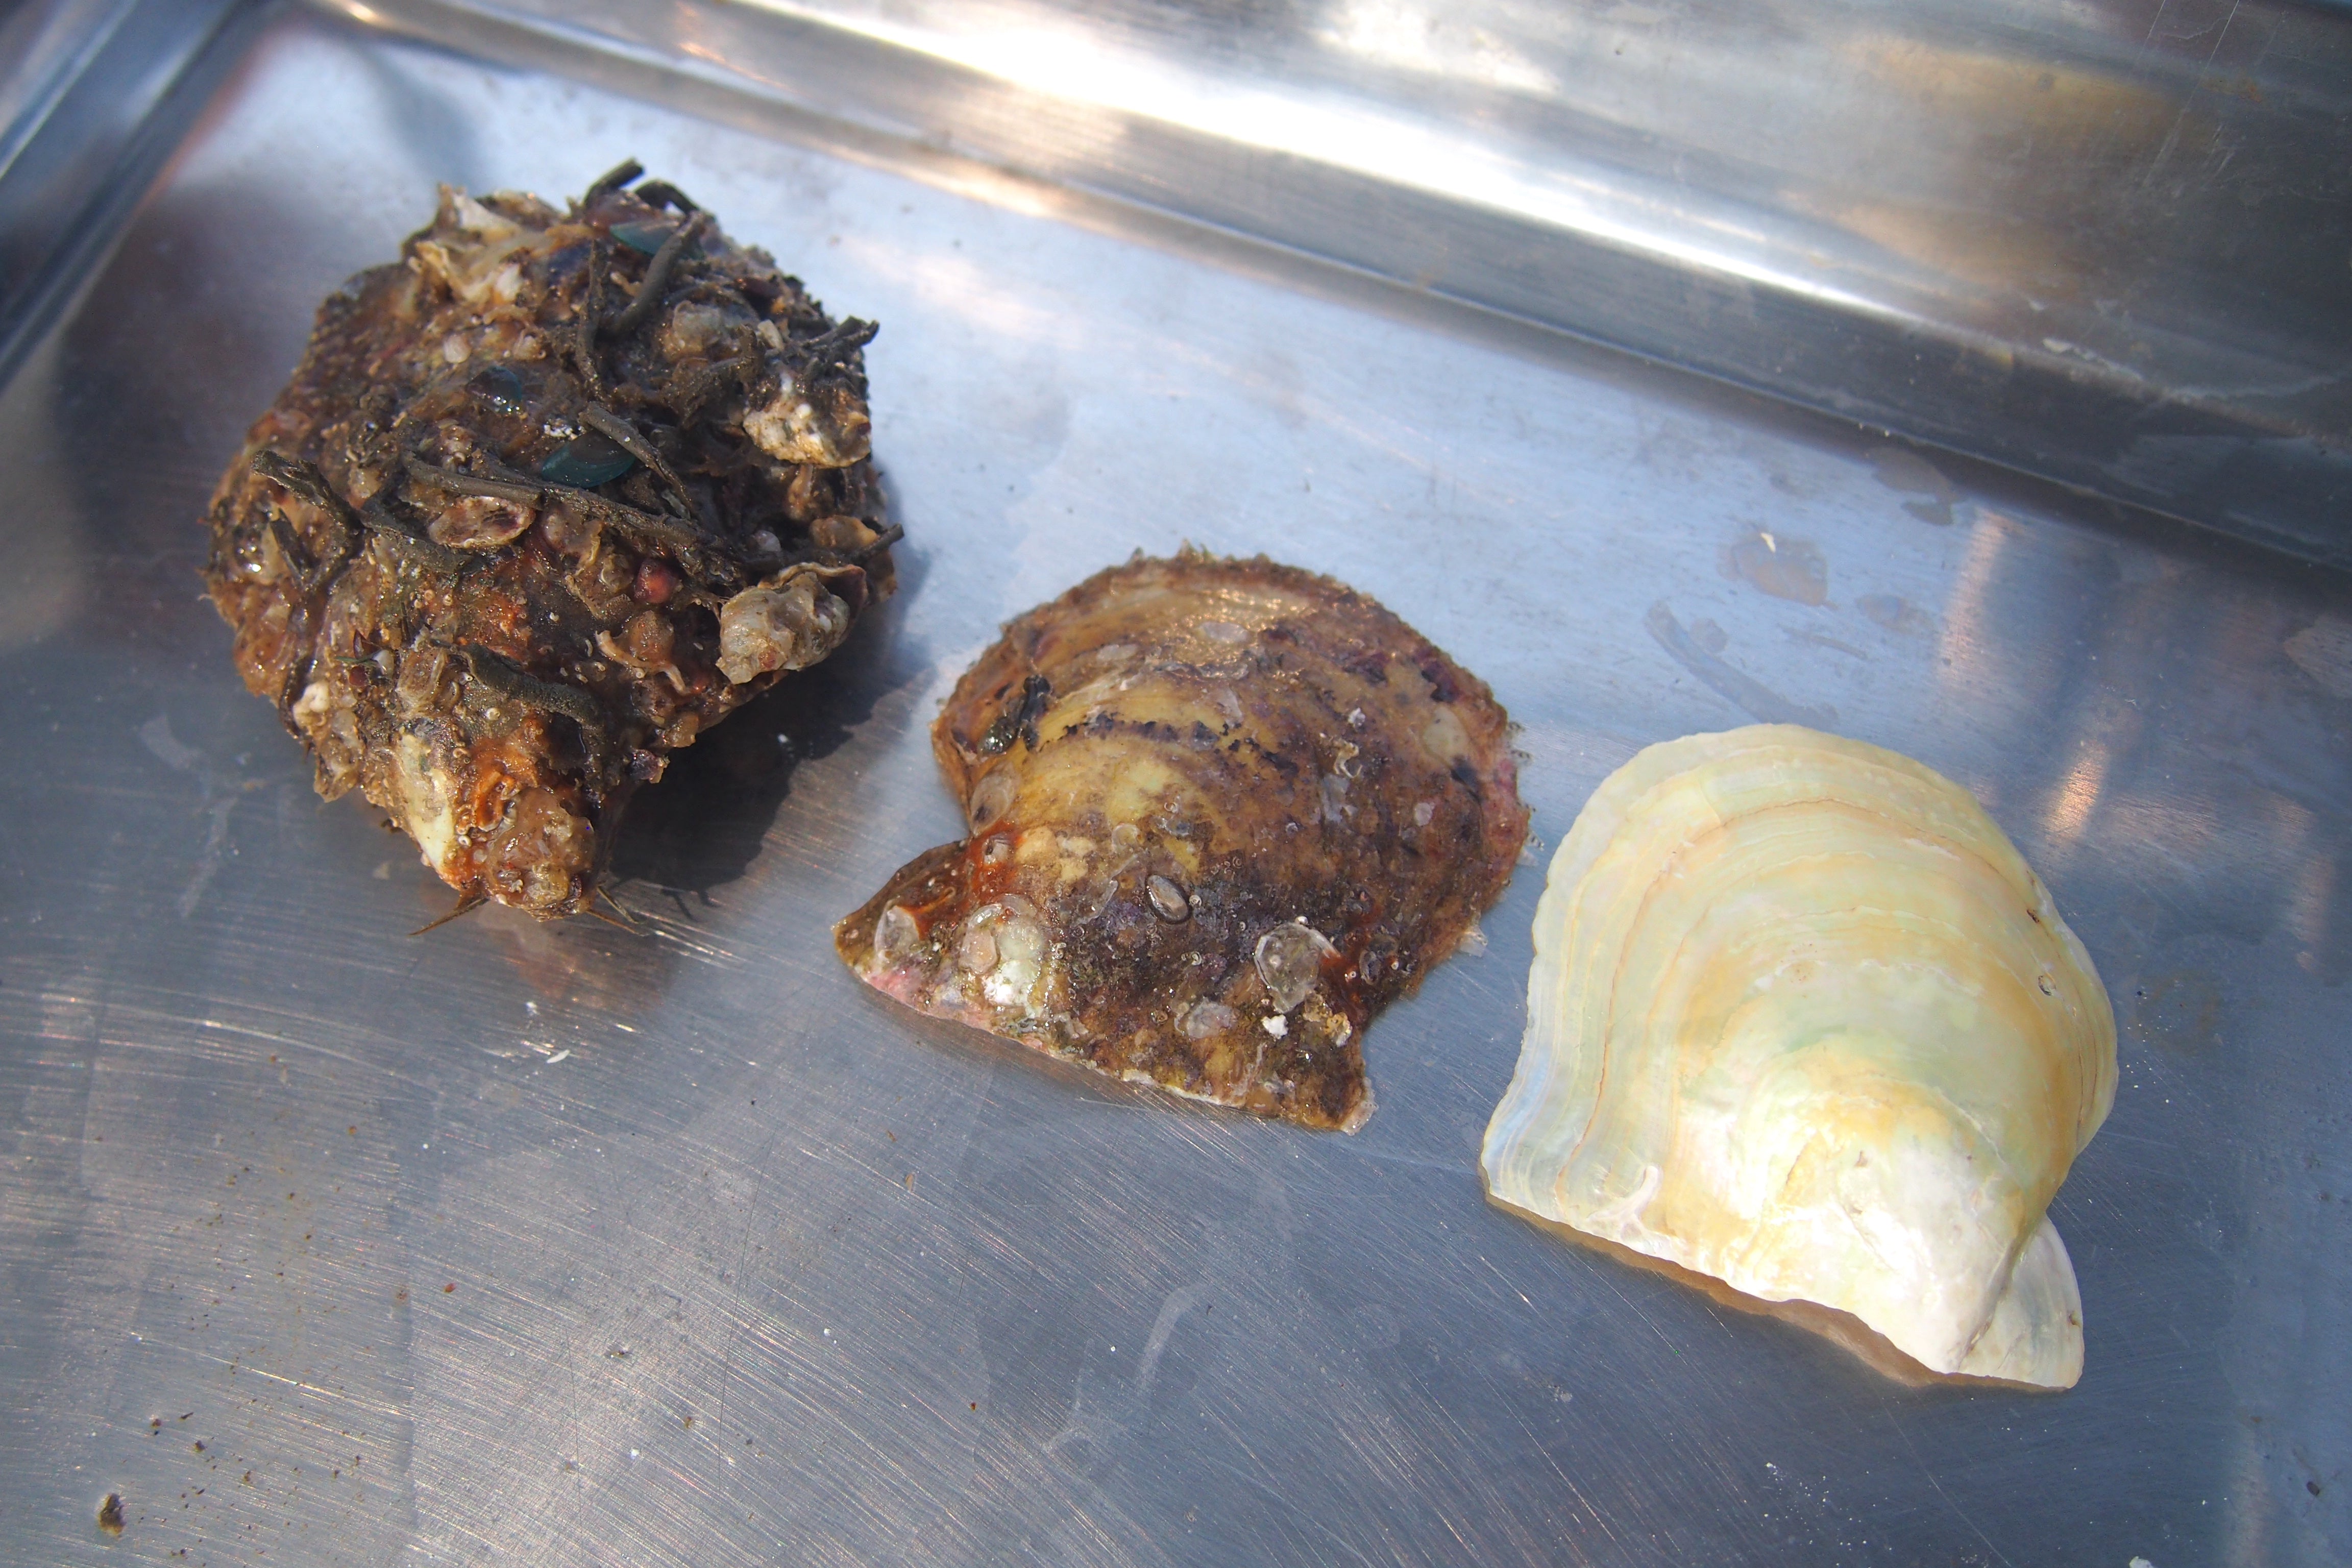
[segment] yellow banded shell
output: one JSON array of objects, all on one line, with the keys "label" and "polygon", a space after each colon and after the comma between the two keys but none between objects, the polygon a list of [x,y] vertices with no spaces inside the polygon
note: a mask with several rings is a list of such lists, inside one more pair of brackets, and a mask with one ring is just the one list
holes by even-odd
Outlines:
[{"label": "yellow banded shell", "polygon": [[1527,1030],[1515,1078],[1490,1121],[1481,1159],[1495,1202],[1706,1275],[1766,1301],[1808,1301],[1852,1313],[1930,1371],[2063,1388],[2078,1379],[2084,1357],[2079,1289],[2045,1207],[2112,1104],[2116,1075],[2114,1015],[2090,960],[2031,868],[1968,792],[1910,758],[1796,726],[1763,725],[1650,746],[1602,784],[1556,854],[1536,919]]}]

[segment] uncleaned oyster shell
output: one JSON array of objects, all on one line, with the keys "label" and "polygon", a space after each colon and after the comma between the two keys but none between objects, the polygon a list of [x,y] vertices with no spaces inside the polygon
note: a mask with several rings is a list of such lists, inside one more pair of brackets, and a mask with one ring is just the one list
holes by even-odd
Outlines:
[{"label": "uncleaned oyster shell", "polygon": [[2090,959],[2029,867],[1967,791],[1907,757],[1796,726],[1764,725],[1650,746],[1602,784],[1556,854],[1536,920],[1527,1031],[1516,1075],[1489,1124],[1481,1161],[1495,1202],[1710,1276],[1766,1301],[1807,1300],[1853,1314],[1928,1370],[2061,1388],[2076,1382],[2083,1360],[2080,1292],[2046,1205],[2111,1106],[2116,1080],[2114,1015]]},{"label": "uncleaned oyster shell", "polygon": [[518,192],[476,198],[444,186],[433,225],[407,239],[400,261],[362,273],[323,304],[305,358],[218,484],[209,512],[208,593],[234,630],[233,657],[249,689],[269,700],[314,758],[318,791],[331,800],[357,787],[407,834],[467,908],[492,899],[549,919],[591,907],[629,797],[707,727],[842,644],[856,616],[892,590],[894,572],[871,460],[862,352],[873,324],[834,321],[761,251],[731,243],[690,199],[628,163],[562,211]]},{"label": "uncleaned oyster shell", "polygon": [[1527,830],[1502,710],[1484,686],[1380,605],[1327,579],[1264,560],[1227,561],[1189,552],[1171,560],[1132,559],[1020,618],[960,681],[933,731],[947,784],[966,805],[971,837],[920,855],[835,931],[841,956],[862,979],[899,1001],[1115,1075],[1307,1125],[1354,1129],[1372,1110],[1360,1047],[1364,1026],[1458,944],[1506,884]]}]

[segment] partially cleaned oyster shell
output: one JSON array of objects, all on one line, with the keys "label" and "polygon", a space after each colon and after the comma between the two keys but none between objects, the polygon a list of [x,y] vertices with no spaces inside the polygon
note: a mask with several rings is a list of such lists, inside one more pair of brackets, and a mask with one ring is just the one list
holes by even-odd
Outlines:
[{"label": "partially cleaned oyster shell", "polygon": [[1929,1371],[2067,1388],[2083,1368],[2082,1304],[2070,1260],[2044,1210],[2107,1110],[2117,1081],[2114,1015],[2090,959],[2025,861],[1964,789],[1903,755],[1795,726],[1764,725],[1648,747],[1601,784],[1556,855],[1536,920],[1528,1027],[1516,1075],[1489,1125],[1481,1160],[1489,1196],[1498,1204],[1709,1276],[1763,1300],[1813,1302],[1853,1314]]},{"label": "partially cleaned oyster shell", "polygon": [[1122,1078],[1307,1125],[1354,1129],[1371,1112],[1360,1038],[1370,1019],[1457,946],[1506,884],[1527,830],[1502,710],[1484,686],[1380,605],[1328,580],[1287,566],[1188,552],[1171,560],[1132,559],[1020,618],[961,679],[934,727],[934,746],[949,785],[965,804],[971,837],[920,855],[835,932],[841,956],[862,979],[899,1001]]}]

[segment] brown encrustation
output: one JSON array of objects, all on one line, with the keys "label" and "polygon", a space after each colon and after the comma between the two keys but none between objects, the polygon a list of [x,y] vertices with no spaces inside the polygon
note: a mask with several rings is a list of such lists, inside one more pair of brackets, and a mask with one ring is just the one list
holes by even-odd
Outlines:
[{"label": "brown encrustation", "polygon": [[861,612],[892,589],[890,542],[872,471],[862,349],[876,329],[854,319],[836,323],[761,251],[732,244],[692,201],[630,164],[612,172],[561,213],[528,194],[473,197],[445,186],[433,225],[407,239],[399,262],[361,273],[324,302],[303,361],[219,483],[209,511],[208,591],[233,631],[236,667],[313,754],[320,794],[333,799],[356,786],[410,836],[466,906],[491,898],[548,918],[583,911],[593,899],[626,801],[677,750],[760,691],[834,652]]}]

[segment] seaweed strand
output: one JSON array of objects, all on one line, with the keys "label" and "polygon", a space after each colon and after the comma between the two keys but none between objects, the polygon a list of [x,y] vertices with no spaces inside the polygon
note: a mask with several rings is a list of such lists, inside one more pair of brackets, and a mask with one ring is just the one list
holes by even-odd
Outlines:
[{"label": "seaweed strand", "polygon": [[590,240],[587,276],[576,310],[573,329],[565,346],[578,374],[593,397],[601,401],[605,395],[596,346],[603,311],[604,277],[610,262],[601,236]]},{"label": "seaweed strand", "polygon": [[625,338],[646,322],[663,301],[667,290],[669,277],[688,245],[694,242],[708,225],[708,215],[698,211],[665,239],[649,262],[634,300],[606,328],[612,336]]},{"label": "seaweed strand", "polygon": [[669,182],[657,179],[646,182],[635,193],[639,199],[656,208],[671,207],[685,215],[691,215],[699,211],[698,205]]},{"label": "seaweed strand", "polygon": [[268,526],[294,572],[299,588],[307,595],[316,592],[337,577],[358,550],[362,536],[362,521],[315,465],[304,459],[290,459],[267,447],[256,451],[249,461],[253,471],[325,512],[336,526],[340,537],[326,556],[313,563],[296,540],[290,524],[274,506],[270,510]]},{"label": "seaweed strand", "polygon": [[410,457],[404,466],[411,478],[452,494],[496,500],[520,505],[538,506],[545,500],[545,486],[476,476],[433,466]]},{"label": "seaweed strand", "polygon": [[601,175],[586,188],[580,204],[583,206],[591,203],[598,196],[624,188],[637,179],[644,172],[642,163],[631,157]]},{"label": "seaweed strand", "polygon": [[903,539],[905,531],[902,525],[892,523],[882,529],[876,539],[865,544],[845,552],[833,552],[834,558],[850,565],[862,565]]},{"label": "seaweed strand", "polygon": [[846,372],[848,356],[871,342],[879,331],[879,324],[851,316],[823,333],[805,340],[788,341],[785,346],[791,363],[811,380],[822,378],[827,372]]},{"label": "seaweed strand", "polygon": [[459,644],[456,650],[464,658],[474,679],[488,689],[523,705],[569,717],[601,741],[607,723],[605,711],[585,690],[565,682],[545,680],[531,675],[508,658],[477,643]]},{"label": "seaweed strand", "polygon": [[597,402],[585,404],[578,412],[581,421],[614,441],[656,476],[690,510],[693,500],[676,473],[654,446],[637,429],[633,423]]},{"label": "seaweed strand", "polygon": [[421,937],[471,912],[488,901],[488,895],[482,893],[467,893],[460,896],[455,907],[446,913],[409,933],[411,938]]}]

